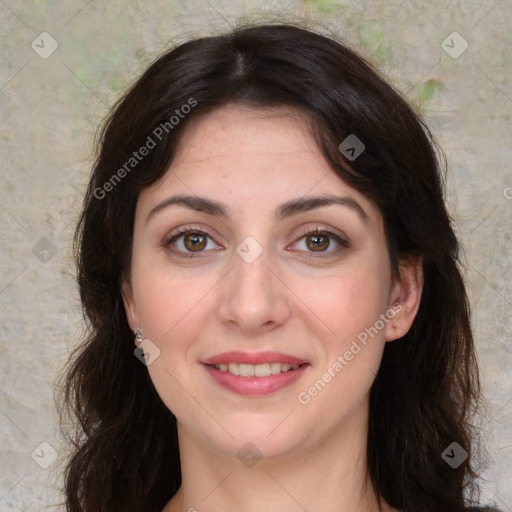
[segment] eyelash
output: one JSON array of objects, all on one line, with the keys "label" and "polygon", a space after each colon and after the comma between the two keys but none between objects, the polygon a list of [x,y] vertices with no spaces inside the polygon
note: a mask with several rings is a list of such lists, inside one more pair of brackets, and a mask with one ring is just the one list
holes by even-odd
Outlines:
[{"label": "eyelash", "polygon": [[[319,229],[318,226],[313,229],[305,230],[300,236],[295,243],[309,236],[327,236],[333,239],[341,246],[331,251],[319,251],[316,255],[313,251],[309,253],[312,255],[307,257],[316,258],[328,257],[324,255],[332,256],[332,254],[336,254],[345,248],[349,247],[349,242],[333,232],[323,229]],[[183,236],[191,233],[203,235],[211,239],[213,239],[208,232],[201,229],[188,226],[176,230],[178,231],[164,242],[163,246],[167,248],[174,255],[179,257],[188,259],[202,256],[198,256],[202,251],[196,252],[198,253],[177,251],[170,248],[171,244]]]}]

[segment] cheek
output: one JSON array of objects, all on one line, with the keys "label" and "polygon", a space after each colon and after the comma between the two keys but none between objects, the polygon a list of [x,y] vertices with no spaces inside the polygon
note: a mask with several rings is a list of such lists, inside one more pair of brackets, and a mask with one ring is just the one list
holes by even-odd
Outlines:
[{"label": "cheek", "polygon": [[373,325],[386,308],[390,281],[387,277],[387,271],[378,265],[365,265],[361,263],[347,267],[341,271],[312,281],[296,280],[294,290],[299,297],[303,297],[311,318],[317,317],[321,322],[322,326],[333,349],[339,350],[365,329]]},{"label": "cheek", "polygon": [[311,384],[320,379],[319,388],[325,383],[326,390],[319,402],[344,404],[347,409],[354,407],[366,396],[379,368],[385,343],[385,329],[386,323],[381,320],[381,315],[386,312],[389,287],[390,283],[389,270],[384,262],[361,258],[347,269],[323,281],[323,286],[313,288],[314,293],[310,293],[308,306],[321,318],[323,324],[328,325],[328,334],[323,340],[326,358],[316,370]]},{"label": "cheek", "polygon": [[384,330],[373,330],[376,320],[370,320],[370,316],[366,310],[364,316],[359,312],[359,316],[348,317],[337,324],[339,334],[326,344],[326,360],[321,362],[306,384],[309,388],[302,390],[311,397],[322,396],[318,399],[314,398],[315,404],[313,414],[318,414],[326,408],[335,407],[337,412],[332,419],[336,422],[342,417],[347,418],[356,410],[367,397],[380,365],[385,344]]},{"label": "cheek", "polygon": [[140,278],[137,290],[138,306],[144,329],[144,338],[148,338],[158,347],[160,354],[147,369],[157,392],[169,410],[178,417],[186,417],[190,412],[190,395],[183,390],[193,388],[190,380],[191,368],[190,363],[194,361],[195,342],[204,334],[204,319],[209,302],[206,294],[212,285],[201,279],[178,277],[175,272],[171,275],[166,271],[161,272],[154,266]]},{"label": "cheek", "polygon": [[132,273],[137,302],[137,308],[143,323],[145,336],[151,337],[164,343],[175,337],[176,333],[199,326],[198,316],[204,316],[206,307],[209,303],[207,293],[215,283],[212,276],[195,276],[190,272],[153,262],[144,265],[141,259],[140,264],[134,265]]}]

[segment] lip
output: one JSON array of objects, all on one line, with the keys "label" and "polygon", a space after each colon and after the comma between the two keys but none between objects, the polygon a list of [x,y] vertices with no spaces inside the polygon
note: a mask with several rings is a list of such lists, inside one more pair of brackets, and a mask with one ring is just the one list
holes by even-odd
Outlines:
[{"label": "lip", "polygon": [[[289,355],[282,353],[268,351],[256,353],[241,352],[233,351],[219,354],[200,362],[206,365],[214,365],[234,363],[241,364],[250,364],[254,365],[274,362],[278,363],[294,365],[295,364],[302,365],[309,362],[308,361]],[[266,379],[257,377],[259,380]]]},{"label": "lip", "polygon": [[[301,377],[310,364],[306,363],[301,365],[298,369],[271,375],[267,377],[244,377],[215,369],[214,365],[206,364],[202,364],[214,381],[223,387],[237,394],[247,396],[255,396],[268,395],[294,383]],[[274,359],[273,362],[281,362]],[[257,363],[245,363],[248,364],[259,364]],[[215,365],[221,363],[211,363]],[[270,361],[266,358],[265,362]],[[234,360],[230,362],[239,362]],[[227,360],[223,359],[224,363]]]}]

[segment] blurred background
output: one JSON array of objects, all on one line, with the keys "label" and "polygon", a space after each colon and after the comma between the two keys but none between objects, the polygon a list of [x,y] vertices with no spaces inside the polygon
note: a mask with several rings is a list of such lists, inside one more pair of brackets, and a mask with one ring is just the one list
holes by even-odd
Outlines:
[{"label": "blurred background", "polygon": [[82,334],[83,326],[72,261],[71,240],[93,160],[93,138],[108,109],[148,65],[167,48],[193,37],[220,33],[241,22],[295,21],[348,43],[371,62],[412,102],[428,123],[448,157],[447,201],[464,249],[462,254],[473,312],[473,324],[487,405],[477,420],[488,449],[488,464],[483,473],[482,501],[512,512],[512,331],[511,320],[512,290],[512,129],[512,4],[511,0],[463,1],[302,0],[258,2],[246,0],[120,1],[99,2],[80,0],[58,2],[0,0],[0,161],[1,165],[0,224],[2,269],[0,275],[0,511],[60,510],[63,450],[53,398],[55,378]]}]

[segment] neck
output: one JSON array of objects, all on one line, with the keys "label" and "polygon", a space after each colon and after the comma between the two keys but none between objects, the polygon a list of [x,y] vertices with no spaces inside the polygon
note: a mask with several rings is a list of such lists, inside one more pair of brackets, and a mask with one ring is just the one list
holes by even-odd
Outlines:
[{"label": "neck", "polygon": [[[204,444],[178,423],[180,451],[182,464],[182,484],[178,492],[167,505],[163,512],[240,512],[259,512],[263,509],[267,512],[280,512],[284,510],[336,512],[346,511],[357,512],[379,512],[376,494],[369,480],[366,462],[366,430],[363,425],[340,429],[325,439],[314,442],[314,446],[298,446],[293,451],[269,458],[262,457],[253,464],[245,465],[239,458],[226,456]],[[393,512],[392,508],[382,501],[382,512]]]}]

